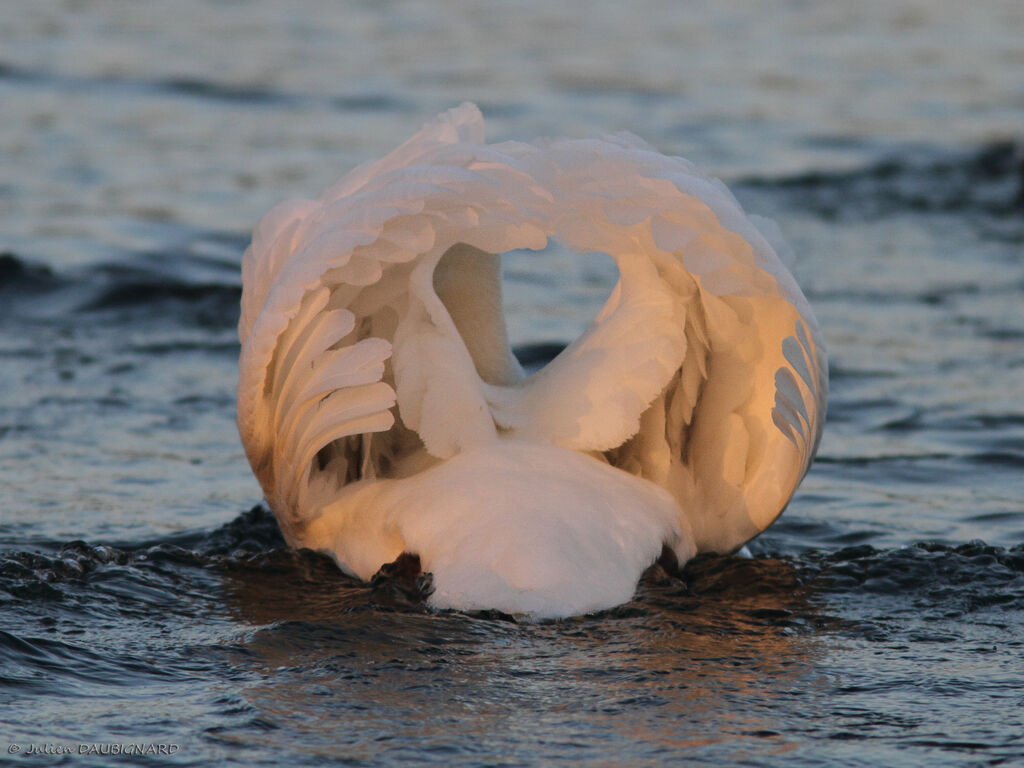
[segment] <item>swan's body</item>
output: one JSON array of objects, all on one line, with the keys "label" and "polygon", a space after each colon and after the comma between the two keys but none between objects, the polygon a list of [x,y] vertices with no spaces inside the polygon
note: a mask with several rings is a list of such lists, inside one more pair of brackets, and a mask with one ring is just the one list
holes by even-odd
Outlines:
[{"label": "swan's body", "polygon": [[[433,605],[465,609],[488,608],[537,616],[566,616],[628,601],[641,574],[667,546],[682,563],[699,551],[734,551],[769,525],[785,507],[812,460],[823,422],[826,375],[824,345],[808,304],[776,251],[785,248],[771,222],[751,221],[723,185],[700,174],[687,161],[658,154],[635,137],[485,145],[480,112],[467,104],[444,114],[384,159],[353,170],[319,200],[284,202],[261,222],[243,262],[239,426],[246,452],[289,544],[327,551],[347,571],[365,579],[404,552],[416,554],[434,581]],[[580,252],[607,251],[618,263],[621,281],[587,331],[546,367],[527,378],[509,348],[501,302],[499,254],[514,249],[542,249],[551,237]]]}]

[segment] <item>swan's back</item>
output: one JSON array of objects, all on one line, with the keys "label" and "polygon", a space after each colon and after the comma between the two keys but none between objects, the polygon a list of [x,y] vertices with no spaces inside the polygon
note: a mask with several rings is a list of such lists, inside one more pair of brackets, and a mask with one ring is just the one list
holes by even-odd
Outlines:
[{"label": "swan's back", "polygon": [[[355,170],[317,201],[291,201],[276,208],[260,224],[244,260],[238,424],[250,461],[290,544],[328,548],[346,569],[365,577],[400,552],[443,547],[426,529],[451,542],[453,526],[474,528],[477,543],[447,548],[445,558],[475,562],[491,530],[500,539],[501,526],[483,512],[471,526],[469,509],[498,508],[508,517],[530,506],[530,535],[544,536],[545,518],[569,543],[589,527],[613,528],[581,485],[559,495],[525,484],[511,463],[541,450],[552,469],[581,475],[576,455],[605,476],[609,495],[620,480],[639,503],[620,502],[611,517],[626,521],[616,535],[633,580],[667,543],[684,560],[697,550],[732,551],[767,527],[788,501],[813,458],[824,416],[826,370],[822,338],[806,301],[774,247],[784,248],[771,222],[751,221],[723,185],[702,175],[684,160],[664,157],[634,137],[485,145],[480,112],[467,104],[441,116],[391,155]],[[515,249],[543,249],[551,237],[580,252],[604,251],[616,258],[621,280],[590,328],[544,369],[526,378],[508,348],[501,305],[498,254]],[[472,454],[492,457],[477,466],[462,514],[432,517],[430,499],[461,480],[454,468],[473,463]],[[491,504],[478,466],[491,466]],[[555,600],[543,614],[576,612]],[[503,487],[502,471],[519,482]]]}]

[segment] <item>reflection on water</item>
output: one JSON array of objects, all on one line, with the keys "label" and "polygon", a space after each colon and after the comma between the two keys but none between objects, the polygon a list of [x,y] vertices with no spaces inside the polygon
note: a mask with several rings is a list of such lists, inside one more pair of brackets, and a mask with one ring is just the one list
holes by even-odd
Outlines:
[{"label": "reflection on water", "polygon": [[[731,759],[782,752],[797,746],[785,737],[783,721],[795,698],[819,695],[827,683],[817,663],[825,652],[816,630],[823,625],[797,565],[779,559],[704,558],[689,566],[683,582],[654,567],[645,578],[637,602],[599,615],[556,622],[520,624],[494,617],[377,608],[370,589],[339,575],[325,558],[307,555],[285,572],[271,562],[224,575],[230,608],[256,627],[229,653],[230,663],[256,676],[238,694],[260,719],[303,734],[301,749],[317,755],[344,745],[347,757],[371,759],[390,741],[398,741],[393,758],[417,748],[438,756],[461,752],[459,745],[477,744],[482,754],[516,754],[542,760],[567,747],[581,759],[655,756],[660,750],[697,750],[706,757],[720,750]],[[218,738],[246,741],[253,733],[249,722],[241,731],[219,731]],[[641,719],[631,715],[639,709],[650,713]],[[335,727],[344,722],[344,737]]]},{"label": "reflection on water", "polygon": [[504,616],[430,612],[402,583],[361,584],[341,574],[325,556],[285,549],[270,513],[257,508],[212,533],[190,533],[129,547],[41,544],[42,552],[12,552],[0,559],[0,609],[8,618],[0,636],[5,699],[15,740],[33,741],[123,739],[115,724],[129,718],[138,738],[189,740],[182,763],[305,764],[326,757],[386,765],[410,761],[473,766],[499,755],[510,764],[561,761],[602,764],[761,762],[781,753],[789,765],[819,765],[822,751],[845,765],[877,760],[886,765],[916,765],[923,750],[950,765],[975,752],[996,761],[1019,753],[1024,735],[1017,669],[1024,642],[1018,631],[1024,616],[1024,547],[922,545],[882,551],[864,546],[794,556],[702,557],[690,563],[678,579],[654,567],[645,575],[634,602],[600,614],[555,622],[517,623]]}]

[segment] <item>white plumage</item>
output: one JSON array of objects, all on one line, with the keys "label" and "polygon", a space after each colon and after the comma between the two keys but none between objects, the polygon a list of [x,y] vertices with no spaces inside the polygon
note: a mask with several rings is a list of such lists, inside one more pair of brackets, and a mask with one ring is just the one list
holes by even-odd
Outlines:
[{"label": "white plumage", "polygon": [[[261,221],[244,258],[238,424],[247,455],[289,544],[326,551],[348,572],[365,579],[403,553],[415,554],[434,580],[433,605],[461,609],[489,608],[539,617],[563,616],[610,607],[629,599],[641,574],[667,546],[682,563],[700,551],[731,552],[765,529],[783,510],[813,459],[824,417],[827,376],[823,340],[808,304],[780,255],[790,253],[773,222],[746,215],[722,182],[704,176],[685,160],[663,156],[633,136],[487,145],[477,107],[465,104],[440,116],[387,157],[353,170],[318,200],[288,201]],[[621,280],[587,331],[547,366],[527,378],[509,348],[501,302],[500,254],[515,249],[544,249],[550,237],[579,252],[606,252],[616,260]]]}]

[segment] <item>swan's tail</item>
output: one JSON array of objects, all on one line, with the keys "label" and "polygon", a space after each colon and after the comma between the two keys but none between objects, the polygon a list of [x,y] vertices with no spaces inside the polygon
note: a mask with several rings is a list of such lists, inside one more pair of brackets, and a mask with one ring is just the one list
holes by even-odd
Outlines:
[{"label": "swan's tail", "polygon": [[308,528],[309,546],[331,552],[343,569],[368,580],[382,564],[393,561],[404,552],[418,555],[423,571],[431,573],[434,590],[429,600],[434,607],[467,610],[492,609],[539,618],[567,616],[608,608],[630,600],[643,571],[655,562],[667,542],[681,563],[695,554],[692,536],[673,498],[660,487],[585,455],[560,448],[505,439],[482,449],[466,452],[408,479],[353,484]]}]

